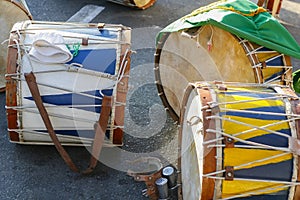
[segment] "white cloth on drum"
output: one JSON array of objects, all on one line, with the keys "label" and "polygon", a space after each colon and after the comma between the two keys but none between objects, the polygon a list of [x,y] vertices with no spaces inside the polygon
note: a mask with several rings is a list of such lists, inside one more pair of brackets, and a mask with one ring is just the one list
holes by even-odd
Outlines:
[{"label": "white cloth on drum", "polygon": [[34,60],[38,62],[47,64],[56,63],[65,63],[69,61],[73,58],[72,54],[66,46],[64,40],[63,36],[57,33],[53,32],[40,32],[35,34],[33,43],[29,53],[30,57]]}]

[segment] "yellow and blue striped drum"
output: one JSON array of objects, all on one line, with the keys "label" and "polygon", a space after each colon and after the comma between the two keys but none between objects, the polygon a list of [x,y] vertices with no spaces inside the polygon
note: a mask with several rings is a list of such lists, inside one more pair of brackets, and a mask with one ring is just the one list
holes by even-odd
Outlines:
[{"label": "yellow and blue striped drum", "polygon": [[180,146],[178,165],[180,173],[179,178],[181,185],[178,196],[183,199],[241,199],[245,200],[270,199],[300,199],[298,184],[299,186],[298,157],[300,152],[298,134],[299,116],[298,97],[288,87],[276,85],[269,85],[211,82],[198,82],[187,87],[183,100],[181,111],[179,138]]}]

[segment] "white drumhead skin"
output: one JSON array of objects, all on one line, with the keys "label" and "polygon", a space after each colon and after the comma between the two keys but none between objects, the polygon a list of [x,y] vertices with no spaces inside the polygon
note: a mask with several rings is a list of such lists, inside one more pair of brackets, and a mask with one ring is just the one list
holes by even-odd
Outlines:
[{"label": "white drumhead skin", "polygon": [[[195,33],[172,32],[167,38],[162,48],[159,60],[159,68],[158,72],[160,76],[160,80],[158,80],[164,89],[164,93],[169,105],[175,112],[179,116],[184,90],[188,83],[191,83],[199,81],[213,81],[217,80],[222,81],[255,83],[255,78],[251,64],[239,40],[230,33],[214,26],[207,25],[202,27]],[[212,44],[212,47],[209,51],[207,43],[211,40]],[[192,38],[186,37],[189,33],[195,37]]]},{"label": "white drumhead skin", "polygon": [[[13,26],[16,22],[25,20],[29,20],[30,18],[29,14],[18,6],[17,3],[13,3],[9,1],[0,0],[0,9],[1,7],[0,18],[1,29],[0,38],[0,43],[1,43],[9,38],[9,34]],[[4,45],[0,45],[0,89],[5,87],[5,75],[6,71],[7,55],[7,43],[2,44]]]},{"label": "white drumhead skin", "polygon": [[182,126],[181,161],[182,196],[184,200],[195,200],[201,198],[202,185],[203,163],[203,122],[202,124],[203,118],[201,110],[201,104],[200,97],[197,93],[196,90],[192,90],[187,102],[186,109]]}]

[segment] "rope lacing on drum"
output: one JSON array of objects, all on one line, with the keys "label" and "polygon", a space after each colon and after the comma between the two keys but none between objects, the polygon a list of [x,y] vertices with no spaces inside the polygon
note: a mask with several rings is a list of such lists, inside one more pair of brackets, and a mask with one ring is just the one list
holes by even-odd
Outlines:
[{"label": "rope lacing on drum", "polygon": [[[284,54],[280,54],[270,58],[264,61],[264,63],[266,63],[265,67],[259,60],[258,61],[257,54],[268,53],[279,53],[273,50],[259,51],[264,48],[264,46],[260,46],[255,49],[253,49],[251,50],[252,47],[247,46],[248,40],[244,39],[239,38],[241,37],[236,36],[239,40],[239,44],[242,44],[246,52],[246,55],[249,59],[251,63],[252,67],[255,71],[257,77],[265,78],[263,77],[261,77],[261,75],[258,70],[260,70],[257,68],[263,69],[264,67],[269,68],[281,68],[286,71],[281,74],[269,80],[264,82],[264,83],[268,83],[276,81],[276,80],[288,82],[289,83],[293,81],[285,78],[284,79],[281,77],[287,77],[285,76],[288,72],[292,71],[293,67],[284,65],[285,66],[277,66],[267,65],[267,63],[272,61],[280,57],[284,58],[285,56]],[[260,78],[258,78],[258,82],[261,83],[261,82]]]},{"label": "rope lacing on drum", "polygon": [[[203,123],[202,119],[198,116],[192,116],[187,122],[187,123],[189,126],[193,126],[199,124],[199,123]],[[195,121],[191,121],[194,120],[195,119]]]},{"label": "rope lacing on drum", "polygon": [[201,133],[200,134],[203,132],[203,120],[198,116],[192,116],[188,121],[187,119],[187,124],[190,126],[194,126],[199,124],[202,125],[200,128],[199,126],[196,132],[197,134]]},{"label": "rope lacing on drum", "polygon": [[[101,77],[110,78],[115,77],[116,81],[113,84],[101,89],[104,90],[112,89],[118,84],[125,84],[120,81],[125,77],[129,77],[129,75],[125,75],[125,69],[128,63],[127,57],[130,50],[127,48],[124,54],[120,67],[118,74],[114,76],[109,74],[98,72],[92,72],[99,77]],[[62,70],[50,70],[43,72],[33,72],[36,73],[49,73],[53,72],[66,71],[83,73],[87,73],[91,74],[90,70],[83,69],[81,64],[76,63],[72,63],[70,64],[66,64],[66,69]],[[42,85],[46,87],[53,88],[68,92],[72,92],[76,94],[85,96],[97,99],[102,100],[102,97],[91,95],[85,93],[68,90],[64,88],[60,87],[56,87],[48,84],[38,83],[37,81],[38,85]],[[22,59],[22,49],[24,53],[24,54],[28,55],[28,50],[25,49],[27,48],[21,48],[21,45],[20,45],[18,40],[14,39],[15,45],[17,49],[18,55],[18,66],[21,67]],[[25,79],[21,78],[17,78],[13,76],[19,76],[23,74],[21,73],[15,73],[13,74],[6,74],[6,76],[12,76],[12,78],[16,80],[22,81]],[[115,102],[115,106],[124,106],[125,102]],[[19,38],[22,38],[22,35],[19,30],[15,30]],[[30,66],[32,71],[34,71],[33,66],[30,59],[28,59]],[[103,92],[99,89],[100,96],[104,96]],[[75,66],[81,66],[82,69],[79,70],[78,67],[73,67]]]},{"label": "rope lacing on drum", "polygon": [[[233,166],[233,169],[236,170],[245,168],[250,165],[271,160],[277,158],[290,155],[290,153],[294,153],[289,150],[290,149],[284,148],[280,148],[254,142],[243,140],[226,133],[222,131],[213,130],[211,129],[207,129],[206,132],[209,133],[217,134],[232,138],[233,140],[245,143],[250,145],[235,145],[235,147],[240,148],[256,148],[269,149],[274,150],[283,151],[283,153],[276,155],[270,156],[265,158],[250,162],[247,162],[237,166]],[[241,181],[260,182],[264,182],[278,184],[282,184],[284,185],[280,186],[269,187],[265,189],[260,189],[254,190],[250,192],[246,192],[242,194],[233,195],[227,198],[222,198],[222,200],[233,199],[238,197],[242,197],[250,195],[257,195],[262,193],[266,191],[274,190],[274,188],[283,188],[295,186],[300,185],[300,183],[296,182],[291,182],[279,180],[266,180],[260,179],[240,178],[234,177],[234,180]],[[223,175],[226,170],[223,169],[218,171],[206,174],[203,174],[203,177],[205,177],[218,180],[223,180],[227,179]],[[225,145],[208,145],[207,148],[222,146],[222,147]],[[264,129],[261,127],[255,127],[258,129]],[[221,158],[216,158],[219,159]]]},{"label": "rope lacing on drum", "polygon": [[[201,47],[200,40],[200,35],[202,31],[203,31],[205,27],[200,27],[195,33],[191,34],[187,33],[189,32],[184,31],[181,33],[181,37],[182,36],[192,39],[196,38],[196,40],[197,48]],[[208,25],[208,28],[209,26],[211,30],[211,34],[209,40],[207,42],[207,50],[210,51],[212,50],[213,44],[213,40],[214,30],[211,25]]]},{"label": "rope lacing on drum", "polygon": [[244,39],[239,38],[241,37],[235,36],[238,38],[239,42],[240,45],[241,43],[243,47],[246,52],[246,54],[248,58],[249,59],[253,69],[255,70],[255,74],[257,78],[258,83],[262,83],[261,79],[260,78],[259,79],[260,75],[258,67],[262,68],[262,63],[260,63],[255,53],[255,50],[252,50],[252,47],[248,46],[248,40]]},{"label": "rope lacing on drum", "polygon": [[[122,84],[121,80],[125,77],[130,77],[124,74],[125,70],[128,63],[127,56],[129,52],[127,48],[125,53],[120,66],[120,70],[115,77],[115,82],[111,85],[104,88],[102,90],[109,89],[113,89],[118,83]],[[45,83],[37,82],[37,84],[42,86],[56,89],[67,92],[71,92],[75,94],[92,98],[99,100],[102,100],[104,95],[100,89],[99,92],[101,97],[81,92],[78,92],[61,87],[51,85]],[[86,73],[91,70],[78,70],[79,64],[73,63],[71,64],[66,64],[66,69],[62,70],[52,70],[45,72],[34,72],[37,73],[47,73],[65,71],[73,71],[77,68],[77,72]],[[22,48],[17,39],[14,39],[15,45],[12,45],[17,48],[18,56],[18,66],[20,69],[22,62],[22,49],[24,54],[28,55],[26,48]],[[75,120],[83,122],[90,122],[90,120],[76,117],[70,117],[65,115],[50,113],[48,115],[52,116],[66,119]],[[6,109],[12,109],[20,111],[33,112],[30,106],[9,106],[11,107],[6,106]],[[15,76],[20,76],[24,73],[16,73],[12,74],[6,74],[6,76],[12,76],[12,79],[20,81],[24,81],[24,78],[18,78]],[[95,107],[101,107],[101,105],[72,105],[72,108],[87,107],[93,106]],[[107,74],[99,72],[94,72],[97,77],[102,77],[109,78]],[[115,106],[125,106],[127,103],[115,101]],[[19,38],[23,38],[21,34],[18,30],[16,32]],[[31,70],[34,71],[32,63],[29,58]],[[71,106],[66,106],[58,105],[57,107],[69,107]],[[123,128],[123,126],[119,126],[114,128]],[[45,107],[52,107],[50,104]],[[76,65],[77,67],[73,67]],[[19,71],[19,69],[16,70]],[[34,112],[37,113],[39,112]]]}]

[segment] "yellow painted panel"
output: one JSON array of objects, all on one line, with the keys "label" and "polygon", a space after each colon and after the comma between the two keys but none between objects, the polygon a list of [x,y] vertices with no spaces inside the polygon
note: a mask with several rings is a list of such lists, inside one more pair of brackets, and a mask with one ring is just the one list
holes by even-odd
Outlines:
[{"label": "yellow painted panel", "polygon": [[[261,161],[256,163],[252,163],[257,161],[260,160],[268,158],[274,156],[279,155],[285,153],[281,151],[270,150],[258,149],[252,149],[232,148],[225,148],[224,151],[224,157],[223,162],[224,160],[224,166],[238,166],[246,164],[246,166],[238,169],[245,169],[275,163],[277,163],[292,159],[292,154],[287,154],[283,156],[278,156],[280,157],[270,159],[265,161]],[[247,164],[251,162],[252,164]]]},{"label": "yellow painted panel", "polygon": [[[259,194],[269,194],[273,193],[278,192],[285,189],[286,188],[281,188],[279,186],[283,186],[284,185],[280,184],[265,182],[257,182],[245,181],[235,180],[233,181],[223,181],[222,188],[222,198],[226,198],[230,197],[234,195],[244,194],[248,192],[253,192],[258,195]],[[269,189],[273,187],[278,187],[280,188],[275,189]],[[260,190],[266,190],[264,191],[258,191]]]},{"label": "yellow painted panel", "polygon": [[[236,116],[223,116],[226,118],[233,120],[251,125],[255,125],[255,126],[259,127],[267,125],[270,125],[270,126],[266,128],[270,130],[277,131],[283,129],[290,129],[289,124],[286,122],[275,125],[271,125],[270,124],[280,122],[280,120],[264,120],[249,118],[240,117]],[[254,128],[248,126],[239,124],[225,120],[222,120],[222,128],[225,133],[231,134],[235,134],[240,133],[247,130],[253,129]],[[251,130],[253,131],[237,136],[237,137],[244,140],[255,137],[271,133],[266,131],[260,130]]]},{"label": "yellow painted panel", "polygon": [[[260,97],[257,98],[244,96],[232,95],[227,95],[221,94],[223,95],[219,95],[218,103],[234,102],[237,102],[233,104],[230,104],[220,105],[221,108],[234,109],[242,110],[247,109],[257,108],[262,107],[267,107],[280,106],[278,107],[284,106],[284,105],[283,101],[279,100],[266,100],[268,99],[262,100],[256,100]],[[246,100],[252,100],[249,102],[245,102],[243,103],[237,101],[244,101]]]}]

